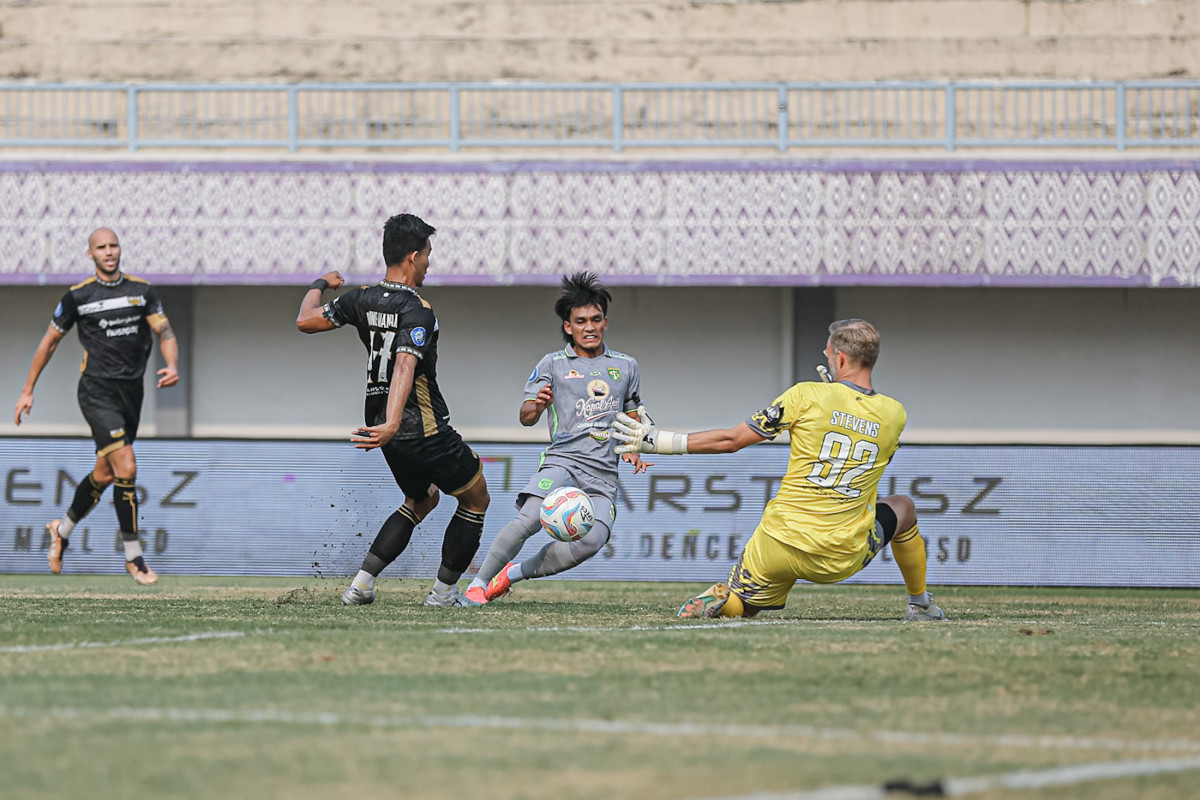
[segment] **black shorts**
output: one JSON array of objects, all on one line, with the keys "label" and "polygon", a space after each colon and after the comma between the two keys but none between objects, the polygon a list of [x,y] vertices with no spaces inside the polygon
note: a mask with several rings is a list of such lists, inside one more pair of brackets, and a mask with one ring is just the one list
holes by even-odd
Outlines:
[{"label": "black shorts", "polygon": [[897,532],[898,520],[896,513],[887,503],[881,502],[876,503],[876,529],[882,536],[882,546],[888,545]]},{"label": "black shorts", "polygon": [[132,445],[137,435],[144,392],[143,379],[108,379],[84,375],[80,378],[77,391],[77,399],[84,418],[89,425],[98,455],[103,456],[126,445]]},{"label": "black shorts", "polygon": [[431,484],[447,494],[457,495],[471,488],[482,476],[482,464],[480,458],[464,442],[456,430],[450,430],[420,439],[392,440],[382,447],[383,454],[397,484],[407,497],[420,501],[427,497]]}]

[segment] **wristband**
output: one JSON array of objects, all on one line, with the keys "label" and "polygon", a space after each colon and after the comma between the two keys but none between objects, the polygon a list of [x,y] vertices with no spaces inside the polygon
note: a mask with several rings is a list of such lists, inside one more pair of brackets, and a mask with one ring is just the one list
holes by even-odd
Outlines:
[{"label": "wristband", "polygon": [[310,286],[310,289],[316,289],[322,292],[328,289],[328,283],[324,278],[319,278],[314,280]]},{"label": "wristband", "polygon": [[658,454],[687,454],[687,434],[678,433],[660,430],[659,429],[654,452]]}]

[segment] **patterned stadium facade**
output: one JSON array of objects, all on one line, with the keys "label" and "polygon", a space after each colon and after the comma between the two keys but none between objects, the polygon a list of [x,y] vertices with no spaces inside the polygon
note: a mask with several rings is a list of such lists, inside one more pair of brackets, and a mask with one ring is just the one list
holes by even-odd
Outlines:
[{"label": "patterned stadium facade", "polygon": [[54,161],[0,162],[0,284],[53,285],[81,272],[82,238],[93,226],[113,227],[128,248],[128,270],[164,284],[302,285],[322,271],[340,269],[352,280],[371,280],[380,270],[379,239],[383,219],[402,210],[417,213],[446,233],[436,241],[437,283],[464,285],[551,284],[567,269],[594,269],[615,285],[654,285],[1158,287],[1200,285],[1200,162],[1176,161],[629,161],[360,162],[326,161]]}]

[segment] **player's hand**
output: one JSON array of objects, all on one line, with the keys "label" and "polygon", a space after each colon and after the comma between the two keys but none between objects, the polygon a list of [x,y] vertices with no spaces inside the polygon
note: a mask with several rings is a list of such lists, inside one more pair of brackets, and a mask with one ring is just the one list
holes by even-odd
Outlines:
[{"label": "player's hand", "polygon": [[639,419],[619,411],[611,426],[612,437],[623,443],[613,448],[617,454],[656,453],[654,443],[657,432],[657,428],[643,406],[639,406],[637,413]]},{"label": "player's hand", "polygon": [[345,284],[345,280],[339,271],[334,270],[319,277],[327,282],[329,289],[335,289],[340,287]]},{"label": "player's hand", "polygon": [[532,401],[538,414],[541,414],[544,410],[552,405],[554,400],[554,395],[553,390],[548,383],[540,389],[536,397]]},{"label": "player's hand", "polygon": [[176,385],[180,379],[176,367],[166,367],[159,370],[155,373],[159,376],[157,383],[157,388],[163,388]]},{"label": "player's hand", "polygon": [[618,454],[635,453],[681,454],[687,453],[687,435],[659,429],[642,405],[638,407],[637,414],[640,420],[619,411],[610,428],[612,437],[624,443],[613,449]]},{"label": "player's hand", "polygon": [[647,468],[653,466],[655,462],[648,462],[643,460],[638,453],[622,453],[621,459],[632,466],[634,474],[645,472]]},{"label": "player's hand", "polygon": [[392,425],[386,422],[380,425],[359,427],[353,431],[350,440],[356,448],[366,450],[378,448],[390,441],[398,431],[399,424]]},{"label": "player's hand", "polygon": [[27,417],[33,406],[33,397],[32,393],[22,392],[16,404],[14,423],[19,426],[22,422],[23,417]]}]

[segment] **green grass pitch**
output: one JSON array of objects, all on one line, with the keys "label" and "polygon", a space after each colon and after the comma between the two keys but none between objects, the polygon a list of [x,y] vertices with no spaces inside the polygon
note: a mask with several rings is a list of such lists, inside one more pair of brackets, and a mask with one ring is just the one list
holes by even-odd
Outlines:
[{"label": "green grass pitch", "polygon": [[1200,591],[933,587],[951,623],[904,623],[902,586],[797,586],[786,609],[748,622],[678,621],[673,611],[697,585],[543,581],[520,584],[511,597],[480,609],[423,608],[427,582],[384,580],[373,606],[346,608],[339,603],[341,580],[163,577],[158,587],[138,588],[124,577],[0,576],[0,791],[3,798],[453,798],[457,800],[802,798],[886,796],[884,784],[986,798],[1200,798]]}]

